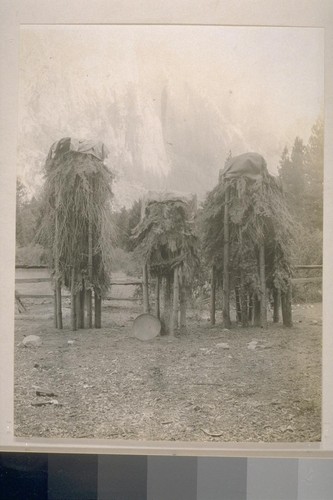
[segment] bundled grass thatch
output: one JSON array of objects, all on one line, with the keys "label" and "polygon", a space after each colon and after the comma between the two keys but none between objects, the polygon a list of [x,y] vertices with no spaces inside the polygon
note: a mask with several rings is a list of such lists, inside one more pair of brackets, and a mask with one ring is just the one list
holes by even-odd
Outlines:
[{"label": "bundled grass thatch", "polygon": [[[285,293],[289,290],[292,271],[291,259],[294,225],[286,204],[282,188],[277,179],[269,174],[266,168],[262,168],[258,175],[247,176],[247,172],[237,172],[237,175],[221,175],[218,185],[210,192],[204,205],[202,221],[204,248],[205,258],[213,264],[219,281],[223,283],[223,276],[225,271],[224,252],[227,243],[229,250],[229,269],[230,287],[243,293],[243,300],[249,300],[248,296],[260,299],[263,292],[263,284],[260,275],[259,255],[260,251],[264,252],[264,262],[265,284],[272,292]],[[228,190],[228,227],[229,241],[225,242],[225,222],[226,196]]]},{"label": "bundled grass thatch", "polygon": [[87,291],[95,289],[95,295],[102,296],[110,286],[110,279],[112,236],[113,232],[110,214],[111,210],[110,202],[112,195],[111,187],[112,175],[101,159],[94,155],[66,149],[63,153],[58,149],[58,154],[48,156],[45,166],[45,182],[43,191],[42,214],[39,230],[38,239],[49,251],[49,263],[55,282],[64,285],[75,295],[83,290]]},{"label": "bundled grass thatch", "polygon": [[[152,199],[145,203],[140,222],[133,231],[133,238],[136,254],[144,266],[144,282],[148,270],[151,277],[156,277],[156,304],[156,315],[159,316],[159,303],[160,281],[163,281],[164,312],[163,322],[164,330],[173,332],[177,323],[178,302],[180,302],[181,326],[185,328],[186,318],[186,290],[195,270],[199,264],[198,251],[198,239],[194,230],[194,218],[195,212],[193,200],[189,201],[184,198],[171,196],[164,198]],[[170,319],[171,295],[173,285],[173,313]]]},{"label": "bundled grass thatch", "polygon": [[194,232],[194,215],[191,205],[185,200],[180,198],[161,201],[150,201],[145,208],[145,215],[133,232],[133,240],[135,241],[136,253],[143,263],[148,264],[150,271],[153,276],[162,276],[169,273],[176,267],[181,265],[186,275],[190,277],[194,269],[198,263],[198,257],[197,252],[198,242],[197,237]]}]

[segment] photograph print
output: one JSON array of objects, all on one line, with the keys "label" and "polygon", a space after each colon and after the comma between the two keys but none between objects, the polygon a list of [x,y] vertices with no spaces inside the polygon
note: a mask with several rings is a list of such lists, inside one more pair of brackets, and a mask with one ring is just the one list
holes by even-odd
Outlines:
[{"label": "photograph print", "polygon": [[317,442],[321,440],[322,296],[324,98],[324,52],[323,29],[311,28],[133,25],[21,26],[16,209],[15,318],[15,438],[85,438],[148,442]]}]

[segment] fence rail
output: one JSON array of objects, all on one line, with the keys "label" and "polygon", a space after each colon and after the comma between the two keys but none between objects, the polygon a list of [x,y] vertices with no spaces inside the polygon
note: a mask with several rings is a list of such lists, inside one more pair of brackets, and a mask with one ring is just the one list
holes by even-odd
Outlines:
[{"label": "fence rail", "polygon": [[[37,278],[17,278],[15,279],[15,283],[37,283],[46,282],[50,282],[53,280],[49,277],[41,277],[39,278],[35,277]],[[111,285],[117,285],[121,286],[126,285],[136,285],[134,286],[142,285],[142,281],[138,280],[134,280],[136,281],[111,281]]]},{"label": "fence rail", "polygon": [[[54,294],[21,294],[20,292],[19,297],[21,299],[33,299],[37,298],[41,299],[48,298],[54,298]],[[110,301],[131,301],[135,302],[138,301],[142,301],[142,299],[138,298],[130,297],[132,298],[115,297],[107,296],[102,298],[105,300]],[[66,293],[68,294],[62,294],[62,298],[65,299],[67,298],[70,299],[70,294]]]}]

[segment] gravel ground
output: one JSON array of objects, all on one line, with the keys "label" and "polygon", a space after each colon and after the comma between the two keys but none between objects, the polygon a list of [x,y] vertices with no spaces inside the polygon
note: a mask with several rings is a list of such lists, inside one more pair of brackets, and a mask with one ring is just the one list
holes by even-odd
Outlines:
[{"label": "gravel ground", "polygon": [[[76,332],[69,331],[69,307],[65,305],[64,315],[65,329],[61,331],[54,330],[52,316],[53,306],[49,300],[27,300],[28,312],[16,316],[15,349],[15,435],[22,437],[52,437],[129,439],[144,440],[242,442],[308,442],[321,440],[321,304],[294,306],[294,327],[290,329],[270,323],[268,329],[235,327],[227,331],[219,324],[210,328],[206,312],[192,312],[186,333],[176,337],[162,336],[147,342],[142,342],[133,337],[131,326],[140,309],[104,305],[102,330],[80,330]],[[39,335],[43,344],[38,347],[26,347],[21,343],[26,335]]]}]

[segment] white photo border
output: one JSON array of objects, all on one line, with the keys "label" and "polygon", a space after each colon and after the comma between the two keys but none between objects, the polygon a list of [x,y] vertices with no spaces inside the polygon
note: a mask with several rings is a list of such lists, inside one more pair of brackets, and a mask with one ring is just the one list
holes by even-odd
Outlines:
[{"label": "white photo border", "polygon": [[[2,326],[0,333],[0,451],[55,453],[123,454],[151,455],[280,457],[298,458],[305,457],[333,457],[333,325],[333,242],[333,5],[331,0],[301,0],[292,3],[287,0],[241,0],[237,2],[230,0],[143,0],[139,3],[135,0],[78,0],[72,3],[62,0],[3,0],[0,6],[1,32],[0,57],[0,214],[0,273],[2,284],[0,295],[0,310]],[[324,249],[323,284],[322,411],[322,439],[320,443],[221,443],[120,441],[85,439],[46,439],[36,438],[26,439],[14,437],[14,284],[15,258],[15,202],[17,147],[19,27],[28,24],[36,25],[73,24],[148,24],[299,27],[323,28],[325,32],[325,102]]]}]

